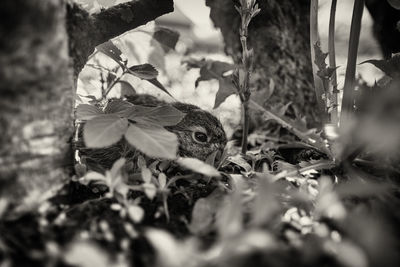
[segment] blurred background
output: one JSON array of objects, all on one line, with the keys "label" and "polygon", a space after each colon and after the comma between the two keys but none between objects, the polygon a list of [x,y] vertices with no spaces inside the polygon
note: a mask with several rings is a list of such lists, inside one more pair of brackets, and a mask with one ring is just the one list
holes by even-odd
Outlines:
[{"label": "blurred background", "polygon": [[[114,44],[121,49],[124,58],[128,60],[129,66],[139,64],[149,63],[155,66],[160,73],[158,79],[166,87],[176,100],[194,104],[213,113],[222,120],[229,136],[240,120],[240,102],[236,96],[230,96],[218,109],[213,110],[215,95],[218,89],[218,80],[202,81],[195,89],[195,81],[199,76],[199,69],[188,70],[182,62],[189,58],[218,60],[232,63],[232,59],[224,54],[224,42],[218,29],[214,28],[209,17],[209,9],[203,0],[175,0],[175,12],[160,17],[155,21],[125,34],[113,40]],[[338,87],[342,89],[343,86],[353,5],[353,1],[339,0],[337,5],[336,24],[336,51],[338,70]],[[110,70],[118,65],[102,53],[94,53],[81,73],[78,82],[78,92],[83,102],[90,101],[83,96],[92,95],[101,98],[101,70],[95,66],[100,66]],[[364,9],[358,59],[358,63],[371,59],[382,59],[378,45],[372,34],[372,21],[368,10]],[[167,27],[180,33],[180,37],[175,50],[166,54],[160,46],[151,39],[152,33],[157,26]],[[331,0],[320,0],[319,27],[323,51],[327,52],[329,16]],[[149,93],[167,101],[174,100],[151,84],[126,74],[123,79],[130,83],[138,93]],[[383,75],[379,70],[370,64],[357,65],[357,75],[371,85]],[[102,8],[106,8],[128,0],[74,0],[86,8],[90,13],[97,12]],[[121,87],[118,83],[113,89],[109,96],[119,96]]]}]

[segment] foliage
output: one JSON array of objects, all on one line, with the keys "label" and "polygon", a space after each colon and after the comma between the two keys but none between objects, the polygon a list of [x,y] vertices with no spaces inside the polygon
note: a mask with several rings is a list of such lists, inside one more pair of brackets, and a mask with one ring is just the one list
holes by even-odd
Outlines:
[{"label": "foliage", "polygon": [[[250,93],[251,53],[243,44],[243,61],[239,66],[211,60],[186,60],[187,68],[200,68],[200,76],[195,83],[216,78],[220,85],[214,107],[220,105],[230,94],[238,94],[265,122],[273,120],[277,125],[252,131],[245,142],[249,150],[239,154],[239,148],[231,141],[221,156],[211,155],[205,162],[192,158],[176,158],[177,142],[175,135],[162,127],[178,124],[185,114],[169,105],[146,107],[129,103],[123,99],[108,100],[107,95],[116,83],[123,81],[111,72],[102,99],[92,98],[91,104],[80,104],[75,111],[78,122],[84,122],[83,137],[88,147],[101,148],[113,145],[123,138],[141,152],[136,157],[116,160],[110,169],[103,172],[90,169],[84,161],[76,163],[72,181],[55,197],[44,204],[31,214],[8,218],[7,200],[0,199],[0,259],[7,264],[54,266],[70,265],[89,266],[95,263],[99,266],[339,266],[347,267],[397,266],[400,261],[398,253],[399,193],[400,106],[398,54],[387,60],[369,60],[363,63],[371,63],[389,75],[372,88],[357,79],[352,90],[356,92],[349,101],[355,103],[345,127],[330,118],[318,129],[307,129],[305,118],[297,114],[295,118],[286,116],[288,106],[265,108],[247,98]],[[335,64],[325,64],[327,55],[316,42],[313,47],[317,77],[322,82],[324,110],[330,115],[338,103],[334,80]],[[158,71],[149,64],[129,66],[119,49],[110,41],[97,49],[117,62],[123,73],[157,84]],[[245,31],[252,16],[258,12],[254,1],[243,1],[239,10],[243,23],[240,30]],[[351,49],[358,50],[354,41]],[[161,84],[160,89],[167,92]]]}]

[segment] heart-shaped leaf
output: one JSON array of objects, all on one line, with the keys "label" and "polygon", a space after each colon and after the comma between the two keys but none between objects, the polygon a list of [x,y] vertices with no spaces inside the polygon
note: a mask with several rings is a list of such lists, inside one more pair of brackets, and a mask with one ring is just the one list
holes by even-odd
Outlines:
[{"label": "heart-shaped leaf", "polygon": [[103,115],[103,112],[98,108],[92,105],[86,104],[79,104],[76,110],[76,119],[81,120],[89,120],[99,116],[99,115]]},{"label": "heart-shaped leaf", "polygon": [[131,124],[125,134],[125,137],[131,145],[135,146],[139,150],[145,154],[150,157],[159,158],[172,159],[176,158],[178,147],[178,140],[176,135],[168,131],[161,127],[150,126],[139,124]]},{"label": "heart-shaped leaf", "polygon": [[124,118],[121,118],[115,115],[111,114],[109,115],[104,115],[100,117],[95,118],[87,122],[84,127],[84,134],[83,134],[85,145],[90,148],[100,148],[109,146],[119,141],[126,131],[128,127],[128,120]]}]

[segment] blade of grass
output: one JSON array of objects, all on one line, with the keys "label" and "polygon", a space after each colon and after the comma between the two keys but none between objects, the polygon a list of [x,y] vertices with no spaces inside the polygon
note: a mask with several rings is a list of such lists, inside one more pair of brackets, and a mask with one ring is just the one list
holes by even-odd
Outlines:
[{"label": "blade of grass", "polygon": [[332,85],[330,94],[332,97],[332,101],[331,122],[337,126],[339,121],[338,114],[338,101],[337,78],[336,67],[335,44],[335,22],[336,12],[337,0],[332,0],[331,8],[330,13],[328,45],[329,59],[329,64],[330,68],[334,69],[331,83]]},{"label": "blade of grass", "polygon": [[315,50],[314,45],[321,42],[320,41],[318,27],[318,0],[311,0],[310,9],[310,37],[311,57],[315,90],[318,107],[322,115],[322,121],[325,122],[327,121],[325,102],[323,98],[324,93],[324,87],[322,81],[317,74],[318,69],[315,63]]},{"label": "blade of grass", "polygon": [[350,34],[349,44],[347,65],[344,85],[343,92],[342,107],[340,119],[340,128],[347,127],[351,116],[353,112],[354,98],[355,82],[355,78],[357,55],[360,35],[361,27],[361,22],[363,13],[364,5],[365,0],[355,0],[353,10]]}]

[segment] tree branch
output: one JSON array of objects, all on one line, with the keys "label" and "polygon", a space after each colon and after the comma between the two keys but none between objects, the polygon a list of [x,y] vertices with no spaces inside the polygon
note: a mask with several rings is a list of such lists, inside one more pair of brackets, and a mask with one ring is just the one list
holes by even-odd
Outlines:
[{"label": "tree branch", "polygon": [[173,0],[137,0],[113,6],[98,13],[91,15],[75,3],[67,3],[67,27],[70,40],[69,42],[70,54],[73,60],[75,73],[77,75],[83,67],[86,62],[88,57],[94,50],[96,46],[110,39],[115,37],[155,19],[160,16],[173,11]]}]

